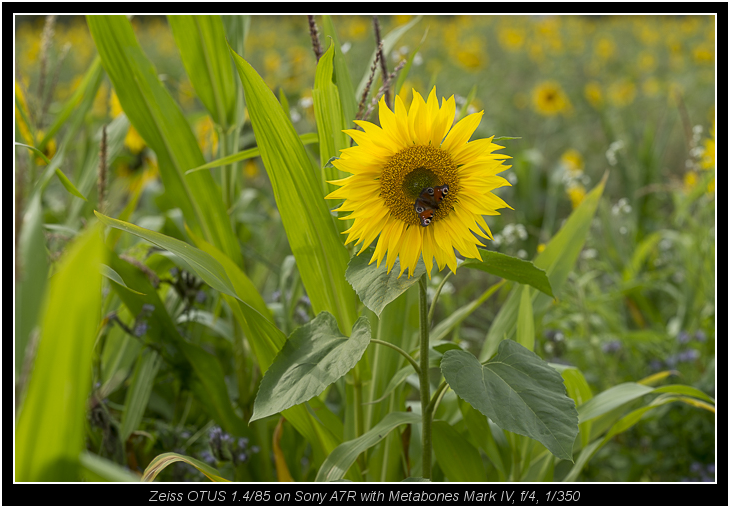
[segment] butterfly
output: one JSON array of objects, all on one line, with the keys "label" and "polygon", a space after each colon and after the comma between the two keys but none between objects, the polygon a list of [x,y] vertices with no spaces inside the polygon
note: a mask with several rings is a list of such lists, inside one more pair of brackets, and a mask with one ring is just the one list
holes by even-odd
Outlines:
[{"label": "butterfly", "polygon": [[419,218],[422,226],[426,227],[433,221],[434,211],[439,209],[439,204],[447,194],[449,190],[448,185],[441,185],[443,186],[429,187],[425,188],[421,191],[420,196],[416,199],[414,207],[415,211]]}]

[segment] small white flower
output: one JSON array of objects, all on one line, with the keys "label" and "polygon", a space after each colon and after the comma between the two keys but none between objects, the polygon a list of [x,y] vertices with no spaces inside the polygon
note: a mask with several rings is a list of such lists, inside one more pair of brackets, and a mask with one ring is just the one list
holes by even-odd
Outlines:
[{"label": "small white flower", "polygon": [[521,259],[526,259],[527,257],[527,253],[524,249],[520,249],[517,253],[517,257],[518,257]]},{"label": "small white flower", "polygon": [[301,119],[301,115],[295,109],[291,108],[290,111],[290,117],[293,123],[299,122]]},{"label": "small white flower", "polygon": [[350,42],[345,42],[341,47],[341,51],[344,55],[345,54],[350,50],[352,45],[351,44]]}]

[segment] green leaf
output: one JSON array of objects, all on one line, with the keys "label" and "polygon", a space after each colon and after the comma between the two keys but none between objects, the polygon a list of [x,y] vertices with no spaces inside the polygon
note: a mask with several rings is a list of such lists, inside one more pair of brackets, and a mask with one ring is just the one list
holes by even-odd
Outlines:
[{"label": "green leaf", "polygon": [[[573,399],[578,408],[593,397],[591,389],[583,374],[579,369],[559,364],[550,363],[549,365],[554,368],[560,373],[564,380],[568,396]],[[592,422],[583,422],[579,424],[579,431],[581,439],[581,445],[584,447],[588,446],[590,439]]]},{"label": "green leaf", "polygon": [[84,426],[88,396],[91,382],[92,352],[101,310],[101,278],[99,267],[103,259],[100,227],[92,227],[68,247],[52,279],[45,299],[46,305],[41,322],[41,329],[33,371],[28,383],[25,399],[21,403],[16,427],[15,446],[15,481],[78,481],[79,456],[84,448]]},{"label": "green leaf", "polygon": [[[392,30],[382,38],[383,46],[382,51],[386,58],[389,56],[401,37],[421,20],[422,16],[418,15],[405,25],[399,26]],[[355,97],[359,99],[362,95],[370,76],[370,66],[375,59],[377,48],[375,49],[368,61],[368,67],[356,90]],[[380,73],[380,65],[377,65],[373,80],[376,83]],[[373,93],[372,88],[370,93]]]},{"label": "green leaf", "polygon": [[503,431],[494,424],[489,422],[488,418],[472,407],[462,399],[459,404],[461,412],[468,430],[475,444],[485,451],[488,458],[497,470],[499,474],[500,481],[504,481],[507,477],[509,473],[510,455],[510,449]]},{"label": "green leaf", "polygon": [[562,378],[554,369],[532,352],[513,341],[500,342],[498,354],[483,366],[471,353],[453,350],[445,353],[441,362],[441,369],[444,377],[456,394],[493,421],[503,429],[533,438],[543,444],[558,458],[572,460],[572,447],[578,432],[578,419],[574,402],[566,395]]},{"label": "green leaf", "polygon": [[457,122],[464,118],[467,114],[469,105],[472,103],[476,95],[477,90],[477,86],[475,83],[472,87],[459,111],[456,122]]},{"label": "green leaf", "polygon": [[547,275],[544,270],[538,268],[531,262],[497,252],[481,249],[479,251],[482,258],[482,262],[476,259],[468,259],[463,262],[461,266],[480,270],[497,276],[502,278],[524,284],[530,285],[548,295],[553,296],[552,290]]},{"label": "green leaf", "polygon": [[328,386],[342,377],[356,365],[370,342],[370,325],[368,319],[361,316],[354,326],[350,337],[343,336],[339,331],[335,318],[327,312],[323,312],[310,322],[295,330],[289,338],[263,377],[254,405],[254,411],[250,421],[257,420],[278,413],[295,405],[303,403],[320,394]]},{"label": "green leaf", "polygon": [[534,351],[535,334],[534,327],[534,318],[529,287],[522,285],[521,297],[518,315],[517,329],[516,334],[517,342],[531,351]]},{"label": "green leaf", "polygon": [[607,390],[596,395],[590,400],[578,407],[579,418],[581,422],[585,422],[594,418],[601,416],[618,407],[637,398],[647,394],[653,392],[653,388],[635,383],[628,382],[617,385]]},{"label": "green leaf", "polygon": [[472,444],[445,421],[436,420],[432,423],[433,441],[433,447],[437,462],[450,482],[484,482],[487,478],[483,463],[478,451]]},{"label": "green leaf", "polygon": [[296,259],[299,272],[315,313],[328,311],[336,317],[341,330],[350,330],[357,317],[357,297],[344,276],[349,256],[348,252],[342,243],[324,199],[323,188],[316,174],[312,172],[309,158],[289,119],[282,110],[279,103],[271,91],[254,69],[242,58],[231,51],[243,85],[250,118],[263,161],[271,182],[277,204],[292,252]]},{"label": "green leaf", "polygon": [[[259,369],[264,373],[269,369],[275,357],[285,344],[287,336],[273,324],[273,318],[263,299],[243,271],[220,251],[210,244],[192,234],[190,235],[199,247],[219,261],[226,271],[240,300],[224,294],[224,296],[236,319],[242,327],[258,361]],[[324,422],[332,423],[336,418],[327,407],[317,399],[313,399],[308,403],[316,413],[316,418],[302,405],[287,409],[282,414],[312,445],[316,461],[321,462],[341,441],[342,431],[340,423],[339,430],[332,425],[324,426]],[[360,479],[356,472],[352,479]]]},{"label": "green leaf", "polygon": [[352,126],[352,122],[355,118],[358,104],[355,94],[347,64],[345,61],[342,51],[337,51],[341,46],[339,41],[330,15],[322,15],[323,34],[327,37],[332,37],[332,43],[336,50],[334,55],[334,75],[338,89],[341,109],[345,122],[348,128]]},{"label": "green leaf", "polygon": [[198,96],[215,122],[225,130],[232,124],[236,105],[236,90],[232,67],[227,49],[224,27],[220,15],[169,15],[167,18],[188,76]]},{"label": "green leaf", "polygon": [[146,319],[148,326],[147,336],[156,338],[154,343],[164,347],[163,351],[168,352],[172,357],[166,359],[178,370],[178,374],[207,411],[209,415],[217,421],[226,432],[238,436],[250,436],[251,433],[240,416],[236,414],[229,396],[224,374],[219,360],[200,346],[187,342],[183,339],[155,289],[141,270],[127,262],[120,259],[112,253],[110,257],[110,265],[128,284],[143,291],[145,295],[134,294],[112,283],[117,294],[132,315],[139,315],[145,303],[153,306],[152,313]]},{"label": "green leaf", "polygon": [[[550,240],[545,250],[534,259],[534,265],[546,272],[553,294],[558,295],[576,261],[583,246],[609,174],[606,174],[598,185],[588,193],[580,205],[574,210],[558,233]],[[492,323],[479,356],[481,361],[488,359],[496,352],[499,344],[505,338],[510,339],[515,337],[518,312],[521,296],[519,288],[514,288]],[[553,298],[533,290],[531,295],[534,314],[540,314],[552,304]]]},{"label": "green leaf", "polygon": [[315,481],[334,481],[343,478],[346,472],[355,461],[360,453],[375,445],[386,437],[388,433],[400,425],[407,424],[416,424],[421,422],[421,415],[410,412],[390,412],[382,420],[367,432],[355,439],[340,444],[326,459],[318,471]]},{"label": "green leaf", "polygon": [[408,58],[406,63],[404,67],[400,72],[396,81],[395,85],[394,90],[396,94],[400,94],[401,89],[406,80],[415,57],[418,53],[422,45],[425,40],[429,30],[429,27],[427,27],[417,47],[413,50]]},{"label": "green leaf", "polygon": [[36,324],[43,300],[44,291],[46,287],[49,268],[43,231],[43,212],[40,193],[34,193],[23,216],[23,223],[20,233],[18,254],[19,258],[19,277],[16,284],[15,318],[16,322],[15,333],[15,361],[16,375],[20,373],[30,334]]},{"label": "green leaf", "polygon": [[128,287],[117,272],[107,265],[103,264],[100,267],[100,271],[102,275],[106,277],[132,292],[142,295],[143,294],[133,289]]},{"label": "green leaf", "polygon": [[222,266],[212,256],[184,242],[157,232],[140,227],[133,224],[108,217],[95,211],[95,215],[103,223],[114,228],[133,234],[163,249],[170,251],[187,262],[199,277],[213,288],[225,294],[238,298]]},{"label": "green leaf", "polygon": [[156,153],[160,174],[164,184],[166,196],[181,209],[186,222],[192,230],[220,248],[237,263],[241,262],[240,250],[219,189],[208,172],[197,172],[186,177],[184,171],[204,164],[205,160],[194,135],[182,112],[159,79],[152,63],[148,60],[135,37],[131,24],[125,16],[87,16],[87,22],[103,64],[113,85],[125,114],[147,144]]},{"label": "green leaf", "polygon": [[87,451],[83,451],[79,458],[82,470],[81,475],[82,481],[89,482],[140,482],[140,477],[134,474],[128,469],[118,464],[93,453]]},{"label": "green leaf", "polygon": [[48,143],[56,134],[67,121],[72,114],[77,111],[82,100],[89,90],[93,90],[95,95],[99,83],[104,71],[101,65],[101,60],[97,54],[81,81],[74,91],[61,108],[51,124],[48,128],[38,146],[39,150],[44,150]]},{"label": "green leaf", "polygon": [[227,482],[230,481],[220,476],[220,472],[203,462],[188,456],[170,452],[156,456],[145,469],[142,479],[145,482],[152,482],[162,469],[176,462],[182,461],[194,467],[206,476],[210,480],[214,482]]},{"label": "green leaf", "polygon": [[374,252],[374,247],[370,247],[360,254],[351,258],[345,274],[346,279],[355,290],[363,304],[379,316],[388,303],[395,299],[419,281],[421,276],[425,273],[426,269],[422,259],[419,260],[414,273],[406,277],[399,277],[400,269],[399,260],[396,260],[392,270],[388,274],[386,264],[382,263],[380,267],[368,264]]},{"label": "green leaf", "polygon": [[[319,140],[320,161],[327,161],[331,158],[339,155],[341,151],[349,146],[348,139],[343,130],[348,129],[350,126],[342,111],[338,86],[335,84],[334,67],[333,57],[338,49],[332,43],[329,48],[321,57],[317,65],[315,80],[312,95]],[[340,171],[333,166],[325,164],[322,168],[321,178],[324,192],[328,193],[337,188],[333,185],[325,182],[341,178]]]},{"label": "green leaf", "polygon": [[[260,151],[258,147],[254,147],[210,162],[198,167],[186,171],[185,174],[187,175],[201,170],[215,168],[228,165],[240,161],[254,158],[260,156]],[[307,133],[299,136],[300,139],[303,145],[307,145],[317,143],[319,139],[317,133]]]},{"label": "green leaf", "polygon": [[124,408],[122,415],[121,422],[120,439],[121,443],[125,443],[133,431],[137,430],[140,423],[150,397],[156,375],[162,362],[160,355],[153,351],[149,351],[139,358],[126,396]]},{"label": "green leaf", "polygon": [[[88,201],[73,184],[67,176],[57,167],[56,167],[54,171],[63,185],[69,193],[82,199],[85,201]],[[18,146],[22,146],[27,148],[39,155],[45,161],[47,165],[51,165],[51,161],[38,149],[32,146],[16,142],[15,145]]]}]

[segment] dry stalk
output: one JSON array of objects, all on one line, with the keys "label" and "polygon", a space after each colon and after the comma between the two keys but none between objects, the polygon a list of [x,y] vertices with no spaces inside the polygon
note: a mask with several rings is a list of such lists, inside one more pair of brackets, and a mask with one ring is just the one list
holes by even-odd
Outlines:
[{"label": "dry stalk", "polygon": [[[377,69],[377,65],[379,61],[382,47],[382,41],[378,47],[375,58],[370,70],[370,75],[365,87],[358,107],[358,111],[356,116],[356,120],[362,119],[362,115],[365,103],[374,79],[375,70]],[[352,146],[354,140],[351,139],[350,146]]]},{"label": "dry stalk", "polygon": [[313,50],[316,56],[318,63],[323,53],[322,48],[319,39],[318,34],[318,30],[315,19],[313,15],[309,15],[307,16],[309,23],[310,36],[312,41]]},{"label": "dry stalk", "polygon": [[[368,119],[374,108],[377,104],[381,97],[389,90],[390,84],[397,74],[406,64],[406,60],[401,60],[392,73],[387,76],[375,97],[371,101],[371,103],[368,108],[363,118]],[[387,95],[386,97],[386,104],[387,102]]]},{"label": "dry stalk", "polygon": [[[376,43],[378,44],[379,59],[381,67],[381,74],[383,78],[384,83],[387,75],[388,76],[387,64],[383,50],[383,46],[380,32],[380,28],[379,21],[377,16],[373,16],[373,21],[376,39]],[[385,88],[386,103],[390,104],[390,96],[388,88]]]}]

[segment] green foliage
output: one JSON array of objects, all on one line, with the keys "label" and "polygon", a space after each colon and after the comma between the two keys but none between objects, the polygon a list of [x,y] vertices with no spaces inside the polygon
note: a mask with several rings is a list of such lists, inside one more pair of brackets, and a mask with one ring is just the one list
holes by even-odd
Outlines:
[{"label": "green foliage", "polygon": [[573,401],[566,396],[563,381],[558,373],[533,353],[512,341],[503,341],[496,356],[482,366],[471,353],[452,350],[445,353],[441,363],[441,369],[447,382],[458,395],[505,430],[528,436],[542,443],[558,458],[572,460],[572,446],[578,431],[578,417]]},{"label": "green foliage", "polygon": [[366,318],[358,318],[349,337],[342,336],[338,329],[336,320],[331,314],[324,312],[309,323],[295,330],[289,338],[262,379],[254,407],[252,421],[278,413],[295,405],[303,403],[320,394],[325,388],[339,379],[352,369],[359,360],[369,344],[370,334],[370,325]]}]

